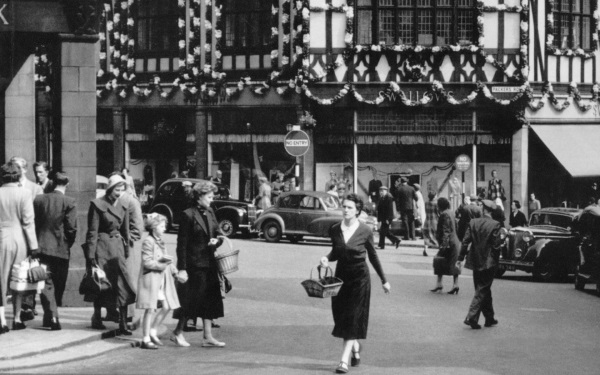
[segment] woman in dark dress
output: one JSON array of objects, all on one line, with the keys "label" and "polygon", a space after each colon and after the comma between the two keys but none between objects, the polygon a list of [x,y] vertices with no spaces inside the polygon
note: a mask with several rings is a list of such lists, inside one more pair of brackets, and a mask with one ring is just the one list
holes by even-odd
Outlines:
[{"label": "woman in dark dress", "polygon": [[108,187],[104,196],[91,202],[88,214],[88,228],[84,250],[88,271],[93,266],[97,266],[104,271],[112,287],[108,290],[97,295],[84,295],[84,301],[94,301],[94,313],[91,320],[93,329],[106,329],[101,320],[101,308],[105,307],[109,312],[119,308],[119,335],[129,335],[133,333],[127,329],[127,306],[135,302],[136,297],[135,288],[130,282],[131,278],[127,266],[130,239],[128,211],[122,204],[119,198],[125,190],[126,181],[120,175],[114,175],[109,178]]},{"label": "woman in dark dress", "polygon": [[373,235],[370,227],[358,221],[358,217],[363,208],[363,201],[355,194],[350,194],[343,198],[343,221],[333,226],[330,233],[333,245],[332,250],[329,254],[321,259],[321,266],[327,267],[329,261],[338,261],[335,276],[343,280],[343,284],[337,296],[332,298],[332,309],[335,326],[332,335],[343,339],[343,351],[340,362],[336,369],[337,373],[348,373],[348,363],[352,352],[352,366],[358,366],[360,362],[360,348],[359,339],[365,339],[367,335],[371,289],[369,269],[366,259],[368,258],[382,281],[383,289],[386,294],[390,292],[390,285],[386,279],[374,247]]},{"label": "woman in dark dress", "polygon": [[171,339],[177,345],[186,347],[190,345],[183,337],[182,332],[187,320],[199,317],[203,320],[204,340],[202,347],[224,347],[225,343],[216,340],[212,334],[212,320],[225,316],[221,292],[218,268],[214,252],[223,242],[222,238],[218,239],[219,229],[216,217],[210,205],[214,198],[214,193],[218,191],[217,187],[211,182],[201,182],[194,185],[193,192],[196,205],[185,210],[182,214],[177,241],[177,258],[178,280],[183,283],[187,283],[186,292],[180,295],[180,303],[182,307],[178,317],[179,321]]},{"label": "woman in dark dress", "polygon": [[520,227],[524,227],[528,226],[527,219],[524,213],[520,211],[521,205],[518,200],[514,200],[511,204],[511,211],[509,219],[509,224],[511,228]]},{"label": "woman in dark dress", "polygon": [[431,292],[439,292],[443,289],[442,282],[443,275],[453,275],[453,287],[447,294],[458,294],[459,290],[458,283],[458,277],[462,271],[456,265],[461,245],[456,232],[456,220],[453,212],[450,207],[450,202],[444,197],[438,199],[438,210],[440,214],[437,227],[437,240],[440,249],[436,257],[444,257],[446,261],[442,269],[434,269],[434,273],[438,276],[436,286]]}]

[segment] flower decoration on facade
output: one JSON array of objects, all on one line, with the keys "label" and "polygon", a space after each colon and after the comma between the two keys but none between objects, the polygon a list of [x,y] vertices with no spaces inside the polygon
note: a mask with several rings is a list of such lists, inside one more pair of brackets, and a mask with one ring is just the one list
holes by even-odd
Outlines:
[{"label": "flower decoration on facade", "polygon": [[[593,28],[594,31],[592,35],[593,43],[593,51],[587,52],[580,48],[575,49],[567,48],[559,48],[555,46],[555,26],[554,11],[556,11],[556,0],[546,0],[546,51],[547,53],[559,56],[575,56],[587,59],[591,58],[597,55],[597,51],[600,47],[600,43],[598,40],[598,34],[600,31],[600,15],[597,9],[597,1],[592,2],[594,23]],[[561,43],[561,40],[556,42]]]}]

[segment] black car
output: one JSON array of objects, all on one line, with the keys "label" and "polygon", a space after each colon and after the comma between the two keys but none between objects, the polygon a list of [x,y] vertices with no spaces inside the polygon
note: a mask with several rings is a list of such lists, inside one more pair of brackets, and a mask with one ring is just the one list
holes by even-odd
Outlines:
[{"label": "black car", "polygon": [[536,280],[549,281],[556,278],[562,278],[575,272],[579,258],[578,246],[580,242],[579,236],[576,230],[574,221],[582,210],[571,208],[543,208],[532,213],[529,222],[529,227],[517,227],[510,229],[509,234],[508,246],[501,253],[499,268],[497,276],[501,276],[507,271],[513,271],[520,270],[531,273]]},{"label": "black car", "polygon": [[581,214],[577,219],[577,228],[581,236],[581,242],[579,248],[579,260],[577,270],[574,281],[576,290],[584,290],[587,283],[591,283],[595,284],[596,292],[600,297],[600,207],[594,205],[585,208]]},{"label": "black car", "polygon": [[[227,186],[219,183],[214,183],[219,189],[211,206],[215,212],[221,230],[224,235],[228,237],[232,237],[239,231],[245,234],[249,234],[252,230],[253,224],[257,217],[257,213],[256,206],[244,201],[230,199],[230,193]],[[189,206],[189,200],[186,196],[182,184],[185,180],[194,184],[205,181],[200,179],[186,178],[174,178],[166,181],[160,186],[150,206],[149,212],[154,212],[159,213],[167,217],[167,230],[172,230],[178,226],[182,212]]]}]

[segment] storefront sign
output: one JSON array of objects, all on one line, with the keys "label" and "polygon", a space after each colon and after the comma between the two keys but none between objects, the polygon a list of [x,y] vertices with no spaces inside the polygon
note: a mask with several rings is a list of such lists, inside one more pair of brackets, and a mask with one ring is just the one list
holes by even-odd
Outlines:
[{"label": "storefront sign", "polygon": [[284,141],[285,150],[292,156],[298,157],[304,155],[308,150],[310,146],[310,140],[307,134],[300,130],[292,131],[287,134]]},{"label": "storefront sign", "polygon": [[458,171],[464,172],[469,170],[472,162],[469,156],[465,154],[460,154],[455,160],[455,164]]},{"label": "storefront sign", "polygon": [[520,92],[521,88],[517,86],[493,86],[491,90],[492,93],[516,93]]},{"label": "storefront sign", "polygon": [[8,4],[5,2],[0,2],[0,25],[5,26],[6,26],[10,25],[8,13],[9,9]]}]

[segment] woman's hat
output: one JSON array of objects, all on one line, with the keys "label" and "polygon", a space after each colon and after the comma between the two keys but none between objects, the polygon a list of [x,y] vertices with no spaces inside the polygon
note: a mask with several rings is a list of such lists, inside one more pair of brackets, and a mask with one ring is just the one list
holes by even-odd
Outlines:
[{"label": "woman's hat", "polygon": [[110,190],[117,185],[123,183],[121,184],[125,184],[125,181],[120,175],[116,174],[111,176],[110,176],[108,180],[108,185],[106,190],[108,191]]},{"label": "woman's hat", "polygon": [[380,192],[382,190],[386,190],[387,192],[388,188],[388,187],[383,185],[379,188]]}]

